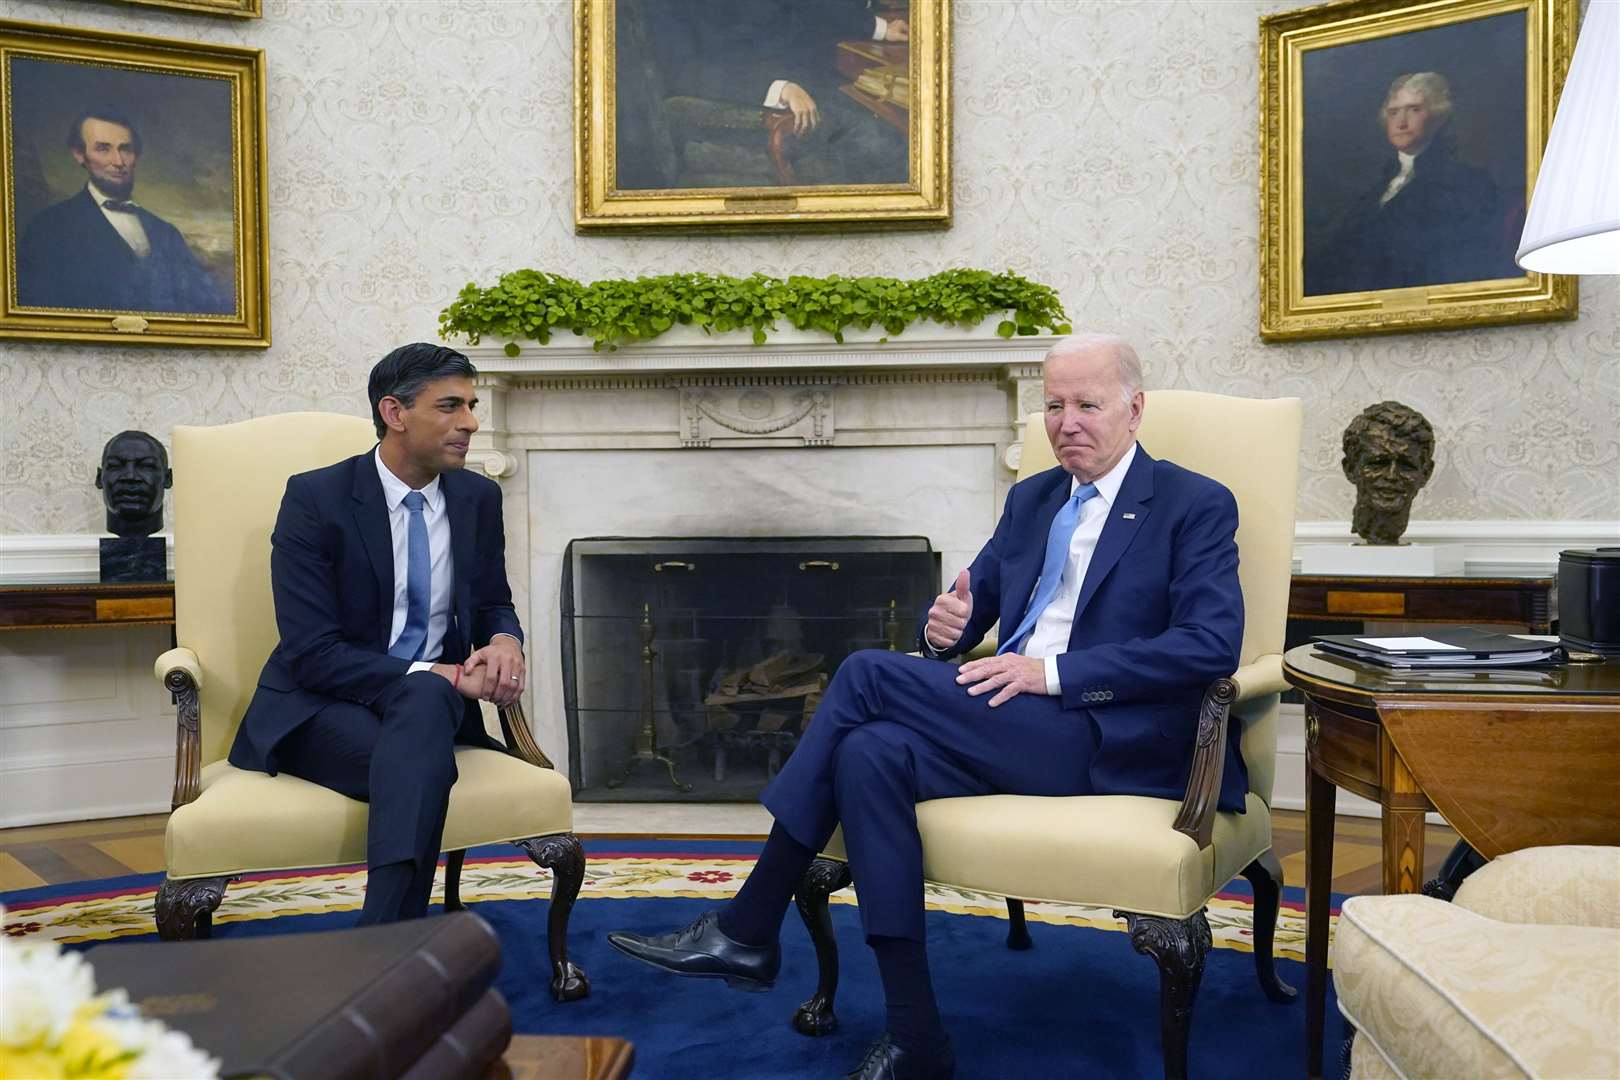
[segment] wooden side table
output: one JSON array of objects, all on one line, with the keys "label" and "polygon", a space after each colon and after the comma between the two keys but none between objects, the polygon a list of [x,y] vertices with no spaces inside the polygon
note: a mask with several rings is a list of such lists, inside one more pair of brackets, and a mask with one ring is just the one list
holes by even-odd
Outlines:
[{"label": "wooden side table", "polygon": [[1549,634],[1557,617],[1556,576],[1551,572],[1529,576],[1481,575],[1466,574],[1446,577],[1381,577],[1346,575],[1292,575],[1288,615],[1290,620],[1392,620],[1528,626],[1530,633]]},{"label": "wooden side table", "polygon": [[148,583],[104,584],[93,578],[64,578],[45,582],[0,584],[0,630],[76,628],[97,626],[154,625],[172,625],[174,621],[174,585],[172,581]]},{"label": "wooden side table", "polygon": [[1542,668],[1395,672],[1321,654],[1311,646],[1299,646],[1284,654],[1284,678],[1305,695],[1307,737],[1306,982],[1307,1076],[1321,1077],[1335,801],[1341,787],[1381,805],[1384,893],[1411,893],[1422,886],[1425,811],[1437,808],[1461,837],[1488,859],[1533,845],[1620,843],[1620,661]]}]

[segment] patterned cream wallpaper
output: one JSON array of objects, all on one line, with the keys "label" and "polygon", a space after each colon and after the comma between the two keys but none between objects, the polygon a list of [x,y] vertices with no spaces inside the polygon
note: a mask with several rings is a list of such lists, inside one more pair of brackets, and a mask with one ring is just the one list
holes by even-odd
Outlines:
[{"label": "patterned cream wallpaper", "polygon": [[1299,519],[1348,520],[1352,491],[1338,471],[1338,433],[1364,404],[1395,397],[1425,412],[1439,433],[1439,467],[1415,507],[1415,519],[1620,519],[1620,287],[1613,278],[1586,278],[1578,323],[1263,346],[1257,328],[1257,17],[1295,5],[1234,0],[956,0],[956,225],[946,233],[802,238],[603,238],[575,236],[571,224],[571,3],[564,0],[267,0],[262,20],[240,22],[88,0],[0,0],[0,16],[262,47],[268,54],[273,348],[262,352],[4,344],[0,353],[0,534],[96,532],[102,516],[91,478],[102,441],[125,426],[167,435],[173,424],[223,422],[280,409],[364,410],[364,373],[393,344],[434,335],[437,311],[465,283],[526,265],[586,278],[706,268],[730,272],[924,274],[953,264],[1014,269],[1057,286],[1078,326],[1114,329],[1135,340],[1149,364],[1151,385],[1304,398],[1308,416]]}]

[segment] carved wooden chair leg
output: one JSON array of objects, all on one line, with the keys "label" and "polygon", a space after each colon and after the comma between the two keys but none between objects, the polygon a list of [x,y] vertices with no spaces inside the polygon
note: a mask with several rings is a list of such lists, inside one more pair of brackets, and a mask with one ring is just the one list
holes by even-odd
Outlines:
[{"label": "carved wooden chair leg", "polygon": [[1116,911],[1115,916],[1127,920],[1132,946],[1140,953],[1153,956],[1159,968],[1161,984],[1160,1011],[1163,1062],[1166,1080],[1184,1080],[1187,1076],[1187,1054],[1192,1008],[1205,966],[1205,959],[1212,945],[1211,933],[1204,911],[1200,910],[1184,920]]},{"label": "carved wooden chair leg", "polygon": [[1278,977],[1274,961],[1274,936],[1280,905],[1280,894],[1283,883],[1283,873],[1274,852],[1268,849],[1241,871],[1250,884],[1253,894],[1253,948],[1257,974],[1264,993],[1272,1002],[1285,1003],[1295,999],[1297,991]]},{"label": "carved wooden chair leg", "polygon": [[155,920],[160,939],[165,941],[203,939],[211,937],[212,914],[220,904],[231,877],[213,877],[175,880],[166,877],[155,898]]},{"label": "carved wooden chair leg", "polygon": [[838,951],[828,909],[828,899],[831,893],[850,884],[852,877],[847,862],[819,857],[813,861],[802,879],[795,896],[796,906],[811,936],[818,962],[818,983],[814,996],[798,1007],[793,1018],[794,1029],[807,1036],[820,1036],[832,1033],[838,1024],[833,1008],[838,981]]},{"label": "carved wooden chair leg", "polygon": [[1027,929],[1024,902],[1020,899],[1009,897],[1006,900],[1009,918],[1009,924],[1006,942],[1007,949],[1020,951],[1032,948],[1032,940]]},{"label": "carved wooden chair leg", "polygon": [[444,876],[444,909],[446,913],[465,910],[465,906],[461,901],[459,894],[460,877],[466,854],[465,850],[447,852]]},{"label": "carved wooden chair leg", "polygon": [[567,958],[567,929],[570,916],[583,882],[586,858],[580,842],[571,832],[515,841],[537,864],[552,871],[554,883],[548,916],[548,949],[553,971],[550,987],[554,999],[560,1002],[582,999],[589,994],[589,983],[586,975]]}]

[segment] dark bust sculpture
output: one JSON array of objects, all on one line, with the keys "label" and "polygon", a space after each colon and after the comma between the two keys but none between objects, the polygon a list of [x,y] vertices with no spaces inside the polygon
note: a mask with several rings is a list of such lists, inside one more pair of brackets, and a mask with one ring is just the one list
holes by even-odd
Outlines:
[{"label": "dark bust sculpture", "polygon": [[97,489],[101,490],[106,512],[107,531],[121,537],[144,537],[162,529],[163,491],[173,486],[165,448],[154,436],[141,431],[123,431],[111,438],[105,445],[95,481]]},{"label": "dark bust sculpture", "polygon": [[1434,467],[1434,429],[1419,412],[1399,402],[1385,401],[1367,407],[1350,422],[1343,434],[1342,469],[1357,491],[1351,529],[1369,545],[1395,545],[1406,528],[1415,494],[1430,480]]},{"label": "dark bust sculpture", "polygon": [[140,581],[163,580],[167,575],[165,541],[151,535],[163,526],[163,492],[173,484],[165,448],[153,435],[139,431],[124,431],[112,437],[105,446],[95,480],[106,509],[106,527],[117,538],[101,540],[101,580],[106,581]]}]

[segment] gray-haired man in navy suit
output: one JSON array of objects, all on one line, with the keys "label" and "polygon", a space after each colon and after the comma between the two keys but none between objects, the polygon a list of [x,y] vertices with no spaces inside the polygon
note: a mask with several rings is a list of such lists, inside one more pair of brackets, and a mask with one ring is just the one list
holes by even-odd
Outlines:
[{"label": "gray-haired man in navy suit", "polygon": [[187,244],[179,230],[132,200],[142,140],[133,120],[110,104],[85,110],[71,124],[66,142],[76,162],[87,172],[86,186],[73,196],[36,214],[19,242],[17,268],[18,299],[22,306],[198,314],[231,314],[235,309],[234,297],[223,294]]}]

